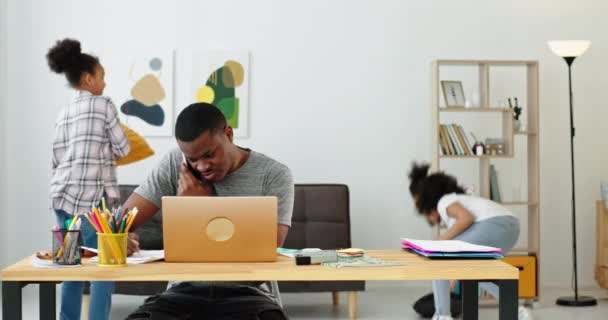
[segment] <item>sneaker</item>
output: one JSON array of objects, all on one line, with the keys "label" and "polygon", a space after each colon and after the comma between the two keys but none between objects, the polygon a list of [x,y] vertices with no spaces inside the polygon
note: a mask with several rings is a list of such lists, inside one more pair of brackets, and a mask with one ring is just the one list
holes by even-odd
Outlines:
[{"label": "sneaker", "polygon": [[454,318],[450,316],[444,315],[437,315],[437,314],[433,316],[432,320],[453,320]]},{"label": "sneaker", "polygon": [[533,320],[533,318],[531,312],[528,308],[521,306],[518,309],[518,319],[521,320]]}]

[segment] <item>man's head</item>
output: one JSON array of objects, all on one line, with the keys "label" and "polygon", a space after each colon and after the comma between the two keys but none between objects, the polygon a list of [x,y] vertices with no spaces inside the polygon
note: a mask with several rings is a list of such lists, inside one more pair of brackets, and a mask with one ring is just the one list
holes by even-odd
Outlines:
[{"label": "man's head", "polygon": [[209,181],[220,181],[237,166],[238,158],[238,150],[233,141],[233,129],[227,125],[227,121],[221,111],[213,105],[206,103],[194,103],[185,108],[179,115],[176,122],[175,133],[178,145],[185,156],[186,160],[195,171],[199,172],[202,178]]}]

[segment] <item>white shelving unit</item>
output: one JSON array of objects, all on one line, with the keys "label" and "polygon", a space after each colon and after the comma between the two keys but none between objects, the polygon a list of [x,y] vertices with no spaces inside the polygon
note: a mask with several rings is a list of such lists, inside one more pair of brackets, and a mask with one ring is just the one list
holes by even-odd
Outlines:
[{"label": "white shelving unit", "polygon": [[[444,170],[445,162],[457,159],[465,159],[459,161],[477,161],[479,171],[479,194],[484,197],[490,198],[490,166],[496,159],[512,160],[514,156],[516,139],[518,144],[522,141],[526,144],[527,152],[527,198],[502,202],[503,205],[526,211],[527,215],[527,223],[522,222],[522,226],[527,225],[527,230],[521,230],[521,234],[527,231],[527,246],[513,249],[511,255],[521,255],[534,256],[536,260],[536,270],[540,270],[539,256],[541,248],[540,244],[539,153],[539,71],[538,61],[467,60],[437,60],[432,62],[432,78],[433,144],[435,145],[432,165],[434,170]],[[448,115],[453,119],[469,120],[473,117],[486,114],[494,114],[498,119],[495,127],[501,126],[502,138],[505,142],[505,153],[501,155],[468,156],[442,155],[440,151],[439,135],[442,115]],[[516,67],[520,70],[525,67],[525,88],[526,98],[523,102],[525,106],[524,110],[527,123],[525,131],[514,131],[512,110],[508,108],[491,106],[490,84],[491,76],[490,70],[495,67],[505,68]],[[479,93],[479,107],[465,108],[447,108],[441,106],[441,72],[443,67],[476,68],[478,88],[474,87]],[[538,299],[538,285],[536,285],[537,296],[533,298]],[[536,271],[537,284],[539,278]]]}]

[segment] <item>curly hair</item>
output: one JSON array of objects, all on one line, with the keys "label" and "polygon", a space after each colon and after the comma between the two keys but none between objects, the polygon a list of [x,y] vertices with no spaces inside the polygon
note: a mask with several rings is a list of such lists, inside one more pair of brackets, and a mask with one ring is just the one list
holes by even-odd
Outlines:
[{"label": "curly hair", "polygon": [[69,84],[74,87],[78,87],[82,74],[86,72],[91,74],[95,74],[95,68],[99,63],[99,59],[91,55],[82,52],[80,42],[73,39],[64,39],[59,41],[51,48],[49,50],[46,56],[48,64],[51,70],[59,74],[64,73]]},{"label": "curly hair", "polygon": [[458,183],[455,177],[441,172],[434,173],[429,175],[430,165],[413,163],[412,168],[409,174],[410,184],[409,189],[411,194],[415,199],[415,204],[420,214],[429,215],[432,210],[436,209],[439,201],[444,195],[452,193],[464,194],[465,190]]}]

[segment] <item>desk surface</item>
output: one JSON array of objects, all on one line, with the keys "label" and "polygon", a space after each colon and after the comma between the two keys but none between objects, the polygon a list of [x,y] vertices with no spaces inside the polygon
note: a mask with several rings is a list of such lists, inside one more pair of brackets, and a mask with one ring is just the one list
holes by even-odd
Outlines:
[{"label": "desk surface", "polygon": [[425,280],[440,279],[483,280],[518,279],[518,269],[498,260],[430,260],[402,250],[371,250],[366,253],[372,257],[401,262],[401,266],[383,267],[356,267],[335,269],[318,265],[308,266],[296,266],[292,258],[279,256],[276,262],[268,263],[174,263],[158,262],[122,267],[100,267],[85,260],[82,267],[72,268],[42,269],[31,266],[31,256],[1,271],[1,281],[61,281],[84,280],[133,281],[261,281],[269,280],[290,281],[367,280]]}]

